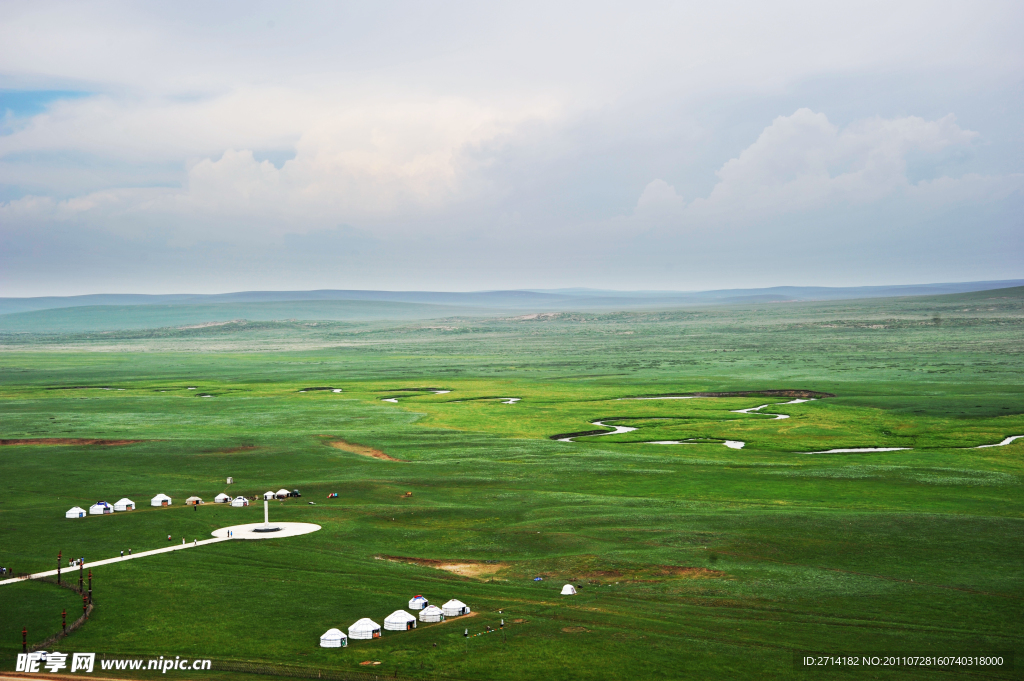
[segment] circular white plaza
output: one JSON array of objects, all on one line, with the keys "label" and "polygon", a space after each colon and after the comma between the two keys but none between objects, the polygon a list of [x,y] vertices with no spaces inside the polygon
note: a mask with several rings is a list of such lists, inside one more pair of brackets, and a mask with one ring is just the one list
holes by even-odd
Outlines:
[{"label": "circular white plaza", "polygon": [[269,526],[277,530],[268,531],[264,529],[265,523],[254,523],[232,526],[218,529],[212,532],[213,537],[223,539],[246,539],[250,540],[279,538],[303,535],[320,530],[321,526],[316,524],[296,522],[272,522]]}]

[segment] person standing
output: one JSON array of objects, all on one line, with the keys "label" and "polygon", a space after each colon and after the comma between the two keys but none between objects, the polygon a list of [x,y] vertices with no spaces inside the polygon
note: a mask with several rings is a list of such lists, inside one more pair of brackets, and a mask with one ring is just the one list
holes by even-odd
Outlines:
[{"label": "person standing", "polygon": [[120,553],[120,557],[123,558],[124,556],[124,550],[121,550]]}]

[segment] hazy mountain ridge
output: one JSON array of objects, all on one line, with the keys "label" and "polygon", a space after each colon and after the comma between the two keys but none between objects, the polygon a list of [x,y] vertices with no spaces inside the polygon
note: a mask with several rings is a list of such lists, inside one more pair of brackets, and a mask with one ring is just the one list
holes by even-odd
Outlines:
[{"label": "hazy mountain ridge", "polygon": [[633,307],[732,302],[783,302],[789,300],[825,300],[914,295],[941,295],[1011,287],[1024,285],[1024,280],[993,281],[850,287],[784,286],[749,289],[727,289],[703,291],[620,291],[578,288],[570,289],[543,289],[460,292],[351,290],[271,291],[249,291],[214,294],[99,294],[21,298],[0,298],[0,315],[65,308],[105,306],[178,305],[210,305],[224,303],[258,303],[316,301],[362,301],[460,306],[507,309],[564,309],[568,307],[583,309],[626,306]]}]

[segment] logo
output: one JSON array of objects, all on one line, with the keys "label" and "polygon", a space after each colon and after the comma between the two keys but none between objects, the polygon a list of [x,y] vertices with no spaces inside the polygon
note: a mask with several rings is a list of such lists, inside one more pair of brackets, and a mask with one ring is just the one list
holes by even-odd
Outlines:
[{"label": "logo", "polygon": [[[55,673],[66,670],[72,673],[81,672],[92,673],[95,667],[96,653],[74,653],[70,655],[70,670],[69,668],[69,653],[39,651],[31,653],[21,653],[17,655],[16,672],[37,673],[44,672]],[[165,674],[169,670],[180,670],[197,671],[210,670],[212,661],[208,659],[183,659],[179,656],[172,658],[161,656],[157,658],[146,659],[126,658],[102,659],[99,666],[103,670],[155,670]]]}]

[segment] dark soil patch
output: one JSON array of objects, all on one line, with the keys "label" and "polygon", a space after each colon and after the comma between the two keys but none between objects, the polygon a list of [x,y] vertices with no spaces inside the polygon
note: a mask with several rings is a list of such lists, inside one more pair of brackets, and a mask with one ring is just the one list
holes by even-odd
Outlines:
[{"label": "dark soil patch", "polygon": [[375,555],[375,559],[412,564],[441,570],[467,577],[481,578],[488,577],[506,567],[506,564],[496,561],[464,560],[460,559],[444,560],[382,555]]},{"label": "dark soil patch", "polygon": [[126,445],[144,442],[143,440],[115,440],[93,439],[69,438],[32,438],[28,439],[0,439],[0,446],[39,445],[96,445],[111,446]]},{"label": "dark soil patch", "polygon": [[48,390],[67,390],[90,389],[111,389],[111,386],[64,386],[60,387],[52,387],[46,389]]},{"label": "dark soil patch", "polygon": [[405,462],[403,460],[393,457],[380,450],[365,446],[340,440],[334,440],[326,443],[329,447],[368,457],[383,460],[398,462]]},{"label": "dark soil patch", "polygon": [[567,438],[603,434],[611,432],[607,430],[590,430],[588,431],[584,431],[552,435],[549,439],[556,440]]},{"label": "dark soil patch", "polygon": [[322,391],[328,391],[336,389],[332,387],[308,387],[300,390],[299,392]]}]

